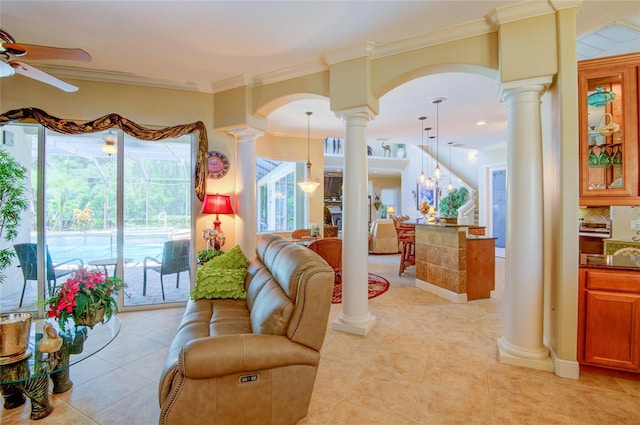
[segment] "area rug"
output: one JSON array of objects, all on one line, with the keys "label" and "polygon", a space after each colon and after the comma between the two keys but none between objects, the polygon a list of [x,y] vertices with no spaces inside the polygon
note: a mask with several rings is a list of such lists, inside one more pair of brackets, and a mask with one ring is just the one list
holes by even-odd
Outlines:
[{"label": "area rug", "polygon": [[[383,277],[373,273],[368,273],[368,298],[371,299],[377,297],[382,294],[388,290],[390,285],[388,281]],[[337,273],[333,289],[333,296],[332,303],[337,304],[342,302],[342,289],[341,276]]]}]

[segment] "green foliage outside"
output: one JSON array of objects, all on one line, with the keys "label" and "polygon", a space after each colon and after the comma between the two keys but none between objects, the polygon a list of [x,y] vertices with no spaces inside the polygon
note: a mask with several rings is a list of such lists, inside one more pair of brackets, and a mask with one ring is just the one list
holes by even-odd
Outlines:
[{"label": "green foliage outside", "polygon": [[468,194],[468,190],[464,187],[456,188],[445,197],[440,200],[439,207],[439,212],[441,217],[448,218],[454,218],[458,216],[458,209],[465,203]]},{"label": "green foliage outside", "polygon": [[[28,206],[28,201],[25,195],[25,184],[27,169],[20,164],[15,158],[4,150],[0,150],[0,239],[4,239],[7,242],[11,242],[16,236],[22,213]],[[12,248],[4,248],[0,250],[0,272],[5,271],[11,264],[16,255]],[[0,273],[0,284],[4,282],[5,277],[4,274]]]}]

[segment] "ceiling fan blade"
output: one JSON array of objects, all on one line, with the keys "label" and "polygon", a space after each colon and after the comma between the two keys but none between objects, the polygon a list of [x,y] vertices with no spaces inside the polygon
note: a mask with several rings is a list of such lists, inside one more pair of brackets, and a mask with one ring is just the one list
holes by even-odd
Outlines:
[{"label": "ceiling fan blade", "polygon": [[66,92],[74,92],[78,90],[78,87],[74,86],[56,78],[32,66],[20,61],[10,61],[9,63],[14,69],[16,73],[42,82],[58,88]]},{"label": "ceiling fan blade", "polygon": [[87,62],[91,62],[92,59],[90,54],[79,48],[62,48],[16,43],[3,43],[2,46],[7,52],[15,56],[30,60],[70,60]]}]

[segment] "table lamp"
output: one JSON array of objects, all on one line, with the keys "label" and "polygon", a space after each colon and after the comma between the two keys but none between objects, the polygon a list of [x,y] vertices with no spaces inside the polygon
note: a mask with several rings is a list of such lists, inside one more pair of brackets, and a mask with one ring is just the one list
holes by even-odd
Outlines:
[{"label": "table lamp", "polygon": [[215,249],[220,249],[224,245],[225,237],[221,229],[221,222],[219,219],[219,214],[235,214],[231,206],[230,196],[217,194],[205,194],[201,211],[202,214],[216,214],[216,218],[214,222],[214,228],[212,234],[206,230],[202,235],[208,235],[204,238],[209,240],[214,239],[214,245]]},{"label": "table lamp", "polygon": [[390,217],[394,215],[395,213],[394,207],[392,206],[388,206],[387,209],[387,215]]}]

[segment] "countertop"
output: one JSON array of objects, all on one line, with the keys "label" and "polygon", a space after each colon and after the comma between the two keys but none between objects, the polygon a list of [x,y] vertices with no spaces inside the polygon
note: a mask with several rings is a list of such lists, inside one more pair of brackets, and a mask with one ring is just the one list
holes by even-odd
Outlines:
[{"label": "countertop", "polygon": [[640,271],[640,257],[634,256],[613,255],[591,254],[580,254],[579,265],[581,267],[587,267],[613,269],[626,270]]}]

